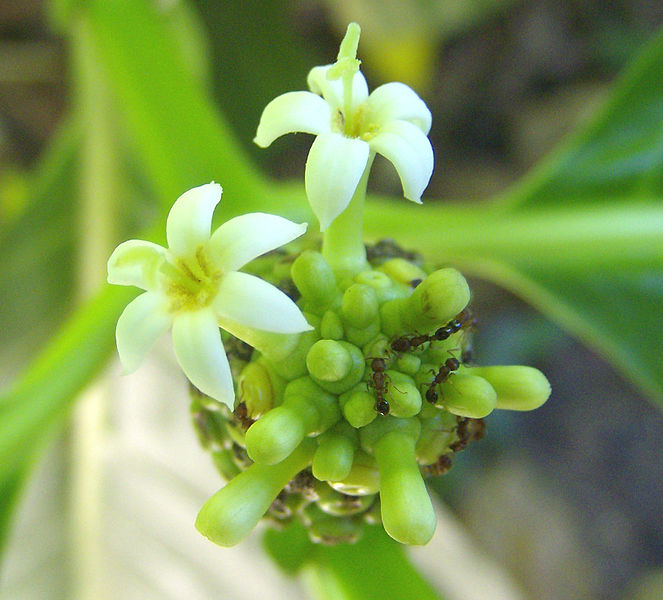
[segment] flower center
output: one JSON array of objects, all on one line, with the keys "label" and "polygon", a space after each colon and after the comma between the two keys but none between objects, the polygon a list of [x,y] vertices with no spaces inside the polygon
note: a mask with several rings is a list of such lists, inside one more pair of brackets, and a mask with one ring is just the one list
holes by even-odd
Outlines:
[{"label": "flower center", "polygon": [[201,244],[192,257],[184,258],[177,257],[174,262],[165,261],[160,268],[165,278],[165,290],[169,300],[169,311],[174,312],[185,310],[196,310],[209,306],[216,295],[220,280],[223,274],[220,270],[215,270],[208,258],[204,248]]}]

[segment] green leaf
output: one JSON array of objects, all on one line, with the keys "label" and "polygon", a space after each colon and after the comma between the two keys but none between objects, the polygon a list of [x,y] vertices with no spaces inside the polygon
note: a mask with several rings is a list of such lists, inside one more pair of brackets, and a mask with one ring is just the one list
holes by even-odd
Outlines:
[{"label": "green leaf", "polygon": [[388,598],[392,600],[439,600],[440,596],[412,565],[406,555],[405,547],[388,537],[381,526],[365,526],[361,539],[355,544],[349,545],[327,546],[311,543],[303,526],[294,524],[282,531],[268,530],[263,539],[264,545],[275,562],[287,573],[292,575],[301,572],[313,595],[320,600],[369,600],[375,598]]},{"label": "green leaf", "polygon": [[316,546],[311,562],[307,565],[306,572],[310,584],[318,593],[318,598],[328,600],[367,600],[377,598],[388,598],[392,600],[439,600],[440,597],[434,589],[413,567],[406,556],[404,547],[388,537],[381,526],[366,527],[362,539],[354,545],[326,546]]}]

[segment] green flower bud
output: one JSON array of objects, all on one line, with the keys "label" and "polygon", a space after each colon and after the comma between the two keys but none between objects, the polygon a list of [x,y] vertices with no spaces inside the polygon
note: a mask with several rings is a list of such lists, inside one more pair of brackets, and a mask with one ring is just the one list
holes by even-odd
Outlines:
[{"label": "green flower bud", "polygon": [[320,253],[309,250],[306,250],[293,262],[291,272],[292,277],[303,298],[303,304],[306,309],[317,314],[322,314],[336,299],[340,292],[337,286],[335,278],[331,268]]},{"label": "green flower bud", "polygon": [[302,334],[300,334],[296,344],[290,348],[288,355],[278,360],[274,360],[271,356],[265,356],[270,360],[270,364],[276,373],[283,378],[287,380],[291,380],[303,376],[307,373],[306,360],[307,355],[312,345],[320,338],[316,331],[309,331]]},{"label": "green flower bud", "polygon": [[367,495],[372,495],[378,492],[380,488],[380,475],[374,458],[365,452],[358,450],[355,454],[352,467],[347,477],[341,481],[335,482],[329,482],[329,485],[336,490],[344,494],[360,496]]},{"label": "green flower bud", "polygon": [[387,275],[378,271],[370,270],[372,271],[364,271],[356,275],[354,279],[356,283],[363,284],[368,286],[375,290],[379,303],[382,303],[402,296],[402,291],[398,289]]},{"label": "green flower bud", "polygon": [[380,489],[381,515],[384,529],[391,537],[402,543],[417,545],[422,545],[430,541],[436,527],[436,516],[416,460],[415,451],[415,440],[405,432],[393,431],[383,436],[373,444],[373,451],[379,468],[381,482]]},{"label": "green flower bud", "polygon": [[370,423],[376,418],[377,414],[375,410],[375,398],[372,394],[368,392],[365,383],[361,383],[353,389],[341,395],[339,399],[343,414],[347,422],[355,428],[360,428]]},{"label": "green flower bud", "polygon": [[350,389],[362,379],[365,369],[364,357],[360,349],[348,342],[331,340],[320,340],[311,347],[306,359],[307,366],[312,379],[324,389],[334,394],[340,394]]},{"label": "green flower bud", "polygon": [[339,316],[334,311],[328,310],[323,314],[320,326],[320,336],[325,339],[339,340],[343,338],[344,332],[343,325]]},{"label": "green flower bud", "polygon": [[355,328],[347,324],[345,330],[346,339],[355,345],[361,347],[363,346],[375,338],[380,332],[380,324],[379,319],[377,319],[364,328]]},{"label": "green flower bud", "polygon": [[[315,435],[329,428],[340,419],[340,413],[336,399],[318,388],[309,380],[305,383],[299,383],[293,387],[292,383],[286,388],[283,404],[271,410],[252,425],[246,433],[246,448],[251,459],[260,464],[275,464],[287,457],[301,442],[306,435]],[[306,393],[298,392],[302,387],[306,388]]]},{"label": "green flower bud", "polygon": [[470,293],[468,285],[465,279],[457,270],[450,268],[445,268],[434,272],[430,275],[415,289],[410,297],[402,299],[397,299],[387,302],[382,306],[381,311],[383,322],[383,330],[389,335],[412,331],[427,332],[447,323],[467,305],[470,299]]},{"label": "green flower bud", "polygon": [[492,412],[496,406],[497,395],[494,389],[486,379],[475,375],[455,374],[451,379],[441,385],[442,393],[442,404],[444,408],[455,415],[472,418],[483,418]]},{"label": "green flower bud", "polygon": [[351,327],[359,329],[363,329],[372,323],[379,319],[379,306],[376,292],[374,288],[364,284],[355,283],[348,288],[343,295],[341,307],[344,322]]},{"label": "green flower bud", "polygon": [[422,401],[421,396],[413,379],[397,371],[387,370],[386,374],[388,378],[387,395],[390,407],[390,414],[395,417],[413,417],[421,411]]},{"label": "green flower bud", "polygon": [[196,520],[196,528],[211,541],[221,546],[234,546],[253,530],[279,493],[292,478],[309,464],[316,444],[311,440],[305,440],[288,458],[277,464],[270,466],[256,463],[235,477],[204,504]]},{"label": "green flower bud", "polygon": [[270,376],[265,366],[259,362],[251,362],[246,365],[241,374],[238,383],[238,394],[236,398],[236,404],[243,403],[246,405],[247,415],[254,419],[267,412],[273,407],[275,398],[274,390]]},{"label": "green flower bud", "polygon": [[377,268],[377,270],[385,273],[393,280],[409,286],[412,281],[419,280],[423,281],[426,277],[426,273],[416,265],[400,257],[388,260]]},{"label": "green flower bud", "polygon": [[398,358],[396,362],[396,366],[400,371],[408,374],[413,376],[417,374],[421,367],[421,358],[413,354],[403,353]]},{"label": "green flower bud", "polygon": [[546,402],[551,392],[550,384],[545,376],[537,369],[526,366],[490,366],[488,367],[476,367],[468,368],[467,372],[483,377],[492,385],[497,394],[497,401],[496,408],[523,411],[536,409]]},{"label": "green flower bud", "polygon": [[319,445],[314,455],[312,465],[312,473],[319,481],[340,481],[347,477],[352,467],[355,449],[358,445],[357,434],[355,430],[343,423],[339,423],[332,431],[327,431],[318,438]]}]

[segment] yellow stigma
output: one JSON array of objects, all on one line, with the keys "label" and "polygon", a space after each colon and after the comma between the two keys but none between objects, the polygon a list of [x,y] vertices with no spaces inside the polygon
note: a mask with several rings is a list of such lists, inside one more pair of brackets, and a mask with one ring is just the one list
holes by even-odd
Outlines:
[{"label": "yellow stigma", "polygon": [[214,270],[208,259],[203,246],[199,246],[193,256],[188,258],[177,258],[174,263],[165,262],[160,269],[167,279],[165,290],[169,300],[169,311],[174,312],[185,310],[195,310],[209,306],[216,295],[222,274],[221,270]]}]

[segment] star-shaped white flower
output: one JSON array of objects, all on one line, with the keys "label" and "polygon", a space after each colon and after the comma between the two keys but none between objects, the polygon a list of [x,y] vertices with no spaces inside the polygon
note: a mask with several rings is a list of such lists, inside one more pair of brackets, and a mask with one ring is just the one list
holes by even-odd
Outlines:
[{"label": "star-shaped white flower", "polygon": [[305,232],[307,224],[297,224],[277,216],[261,213],[246,214],[229,220],[210,235],[212,216],[222,194],[221,185],[210,183],[187,191],[174,203],[167,220],[168,249],[146,241],[130,240],[117,247],[108,261],[108,282],[114,284],[135,286],[147,290],[126,307],[117,323],[116,338],[119,356],[127,374],[137,369],[157,338],[172,326],[173,345],[178,362],[189,380],[204,393],[232,408],[234,400],[232,377],[219,330],[226,322],[275,333],[296,333],[312,329],[295,303],[277,288],[257,277],[237,271],[254,258],[293,240]]},{"label": "star-shaped white flower", "polygon": [[390,160],[399,174],[405,198],[419,203],[432,174],[434,162],[433,151],[427,136],[431,126],[431,113],[425,104],[413,90],[404,84],[396,82],[381,85],[369,95],[365,78],[358,69],[358,62],[355,58],[360,27],[350,24],[336,64],[312,68],[307,79],[310,92],[300,91],[286,93],[272,100],[263,111],[254,141],[261,147],[267,147],[277,138],[287,133],[304,132],[316,135],[308,156],[305,173],[305,185],[308,199],[323,231],[347,207],[370,159],[376,152]]}]

